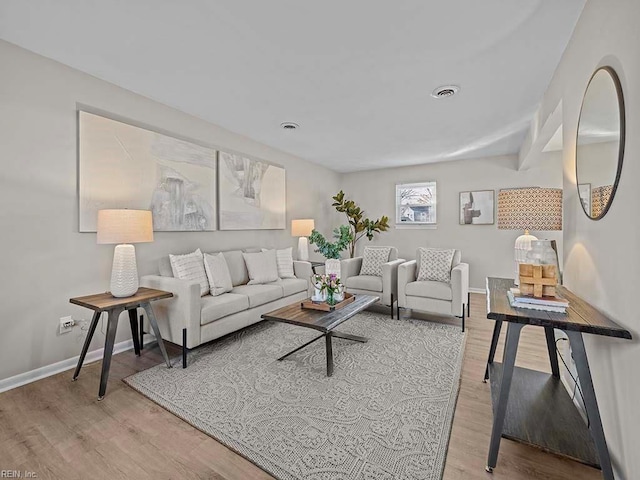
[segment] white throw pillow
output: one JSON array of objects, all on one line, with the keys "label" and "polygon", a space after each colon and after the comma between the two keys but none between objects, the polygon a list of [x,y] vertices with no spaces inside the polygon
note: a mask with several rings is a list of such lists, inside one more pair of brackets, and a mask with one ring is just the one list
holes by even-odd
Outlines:
[{"label": "white throw pillow", "polygon": [[196,251],[188,254],[180,255],[169,255],[173,276],[176,278],[184,280],[197,281],[200,283],[200,294],[203,296],[209,293],[209,284],[204,266],[203,255],[199,248]]},{"label": "white throw pillow", "polygon": [[389,261],[391,249],[390,247],[365,247],[363,255],[363,260],[360,275],[382,276],[382,266]]},{"label": "white throw pillow", "polygon": [[[296,278],[294,272],[293,260],[292,251],[292,247],[284,249],[275,249],[278,274],[279,278]],[[270,250],[267,249],[262,249],[262,252],[266,252]]]},{"label": "white throw pillow", "polygon": [[275,250],[268,250],[268,251],[257,253],[243,253],[243,255],[247,268],[250,280],[247,284],[263,284],[273,282],[278,280],[278,273]]},{"label": "white throw pillow", "polygon": [[233,289],[232,281],[229,269],[224,255],[220,253],[213,255],[204,253],[204,265],[210,288],[211,295],[216,296],[229,292]]},{"label": "white throw pillow", "polygon": [[417,278],[418,281],[436,281],[450,283],[451,279],[451,273],[453,258],[456,250],[450,249],[420,248],[418,250],[419,268]]}]

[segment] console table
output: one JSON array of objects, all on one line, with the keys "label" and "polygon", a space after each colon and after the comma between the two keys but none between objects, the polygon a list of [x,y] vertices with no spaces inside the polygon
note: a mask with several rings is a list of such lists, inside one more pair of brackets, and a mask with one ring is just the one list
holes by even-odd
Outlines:
[{"label": "console table", "polygon": [[[501,436],[539,447],[547,451],[564,455],[602,469],[604,479],[614,480],[612,468],[583,340],[583,333],[630,339],[632,335],[585,301],[561,286],[557,288],[559,295],[567,299],[570,305],[565,314],[527,309],[511,308],[506,292],[515,285],[512,279],[487,278],[487,318],[496,320],[484,380],[490,379],[494,418],[486,470],[492,472],[496,466]],[[544,327],[552,375],[514,366],[521,329],[527,325]],[[585,424],[571,398],[561,382],[554,333],[554,328],[564,331],[569,339],[589,422]],[[508,323],[502,364],[493,361],[503,321]]]},{"label": "console table", "polygon": [[70,303],[82,306],[95,311],[73,377],[74,382],[79,374],[91,341],[102,313],[106,312],[108,316],[108,321],[103,358],[98,400],[102,400],[105,394],[119,317],[122,312],[128,311],[132,333],[135,354],[140,356],[141,341],[138,337],[138,328],[136,314],[136,310],[139,306],[145,310],[163,356],[168,368],[171,366],[150,301],[173,297],[171,292],[142,287],[133,296],[122,298],[113,297],[109,292],[73,298],[70,299]]}]

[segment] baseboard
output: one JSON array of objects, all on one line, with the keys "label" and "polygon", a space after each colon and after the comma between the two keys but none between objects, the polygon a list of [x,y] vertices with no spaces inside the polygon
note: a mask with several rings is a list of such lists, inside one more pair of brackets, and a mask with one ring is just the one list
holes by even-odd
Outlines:
[{"label": "baseboard", "polygon": [[475,288],[469,287],[469,291],[470,293],[481,294],[486,294],[486,289],[480,288]]},{"label": "baseboard", "polygon": [[[1,380],[0,381],[0,393],[10,390],[41,379],[72,369],[76,367],[80,355],[76,356],[26,372]],[[100,348],[95,350],[88,352],[85,358],[84,365],[101,360],[103,356],[104,348]],[[113,355],[123,352],[133,349],[133,340],[129,339],[118,343],[114,345]],[[145,334],[144,341],[145,346],[156,342],[155,336],[149,334]]]}]

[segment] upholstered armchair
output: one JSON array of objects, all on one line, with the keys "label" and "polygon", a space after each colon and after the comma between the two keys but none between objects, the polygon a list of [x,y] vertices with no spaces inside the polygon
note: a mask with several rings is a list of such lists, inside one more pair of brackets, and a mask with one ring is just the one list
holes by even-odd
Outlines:
[{"label": "upholstered armchair", "polygon": [[398,250],[394,247],[365,247],[363,256],[347,259],[341,261],[341,279],[344,284],[348,293],[355,294],[375,295],[380,298],[380,304],[390,307],[391,317],[395,317],[393,305],[397,298],[397,278],[398,266],[406,260],[398,258]]},{"label": "upholstered armchair", "polygon": [[[398,268],[398,318],[400,318],[400,308],[447,315],[452,315],[462,319],[462,331],[465,331],[465,304],[468,312],[469,298],[469,265],[461,262],[461,252],[457,250],[453,251],[453,256],[443,260],[442,256],[451,251],[434,249],[419,249],[415,260],[403,263]],[[421,262],[425,262],[424,266],[421,271]]]}]

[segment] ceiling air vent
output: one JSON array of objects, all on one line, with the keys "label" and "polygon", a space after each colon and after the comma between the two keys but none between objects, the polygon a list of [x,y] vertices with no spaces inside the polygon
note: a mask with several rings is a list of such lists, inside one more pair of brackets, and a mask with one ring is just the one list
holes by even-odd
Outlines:
[{"label": "ceiling air vent", "polygon": [[286,130],[291,131],[299,128],[299,125],[295,123],[291,122],[285,122],[281,124],[281,127]]},{"label": "ceiling air vent", "polygon": [[440,99],[441,98],[447,98],[453,96],[461,89],[457,86],[453,85],[445,85],[436,88],[431,94],[432,97]]}]

